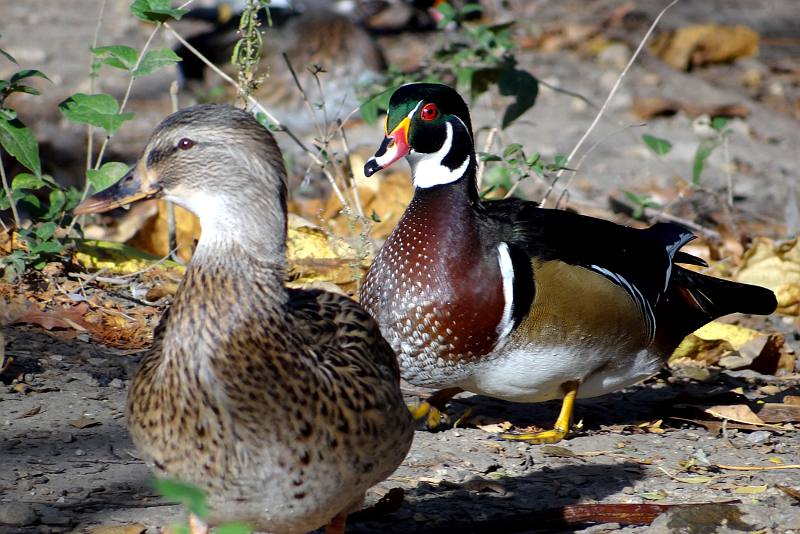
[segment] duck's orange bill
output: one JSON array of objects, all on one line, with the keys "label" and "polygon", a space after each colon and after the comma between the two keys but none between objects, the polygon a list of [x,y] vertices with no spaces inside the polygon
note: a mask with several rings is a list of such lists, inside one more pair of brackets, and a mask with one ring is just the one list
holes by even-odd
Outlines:
[{"label": "duck's orange bill", "polygon": [[78,215],[93,213],[99,213],[130,204],[142,199],[153,198],[159,194],[160,188],[156,182],[151,180],[143,180],[136,167],[132,167],[118,182],[108,188],[86,199],[73,209],[73,214]]},{"label": "duck's orange bill", "polygon": [[394,129],[391,133],[387,133],[383,141],[373,157],[366,162],[364,169],[364,174],[368,177],[372,175],[376,172],[389,166],[409,153],[410,149],[408,142],[408,131],[410,124],[410,117],[405,117]]}]

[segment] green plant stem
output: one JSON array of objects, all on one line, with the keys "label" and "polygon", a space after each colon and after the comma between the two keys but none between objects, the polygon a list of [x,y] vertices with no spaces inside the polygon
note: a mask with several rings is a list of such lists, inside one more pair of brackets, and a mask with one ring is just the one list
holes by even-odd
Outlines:
[{"label": "green plant stem", "polygon": [[13,198],[12,192],[10,188],[2,159],[0,155],[0,178],[2,182],[3,187],[11,208],[16,228],[20,228],[21,226],[19,215]]},{"label": "green plant stem", "polygon": [[[87,142],[86,165],[87,172],[92,168],[93,140],[94,126],[90,124],[87,129]],[[96,48],[99,40],[99,34],[102,24],[107,0],[102,0],[94,33],[92,45],[92,49]],[[95,58],[93,54],[90,63],[90,94],[94,94],[96,87],[94,71]]]},{"label": "green plant stem", "polygon": [[[130,72],[135,72],[138,68],[147,50],[160,29],[163,23],[157,23],[155,27],[147,39],[140,52],[136,62]],[[123,113],[131,94],[133,84],[136,78],[135,76],[131,75],[121,103],[119,107],[119,113]],[[105,151],[109,143],[112,136],[108,134],[104,140],[94,164],[94,169],[98,170],[101,166]],[[81,197],[81,202],[87,197],[90,187],[90,183],[87,177]],[[67,230],[67,234],[70,233],[81,216],[73,218]]]}]

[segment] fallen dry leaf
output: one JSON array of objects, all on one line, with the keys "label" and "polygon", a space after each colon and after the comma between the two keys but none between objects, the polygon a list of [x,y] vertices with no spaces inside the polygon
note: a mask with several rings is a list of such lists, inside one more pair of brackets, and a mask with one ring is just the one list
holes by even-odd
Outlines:
[{"label": "fallen dry leaf", "polygon": [[56,328],[74,329],[82,331],[87,331],[95,329],[96,325],[85,320],[84,317],[89,310],[88,304],[83,302],[74,306],[68,307],[64,307],[50,311],[44,311],[39,309],[35,304],[31,303],[23,315],[14,322],[21,323],[36,324],[48,330]]},{"label": "fallen dry leaf", "polygon": [[503,421],[498,423],[478,424],[474,425],[479,429],[491,433],[499,433],[504,432],[510,430],[513,426],[509,421]]},{"label": "fallen dry leaf", "polygon": [[800,502],[800,490],[791,487],[780,485],[776,485],[776,487],[799,502]]},{"label": "fallen dry leaf", "polygon": [[746,251],[742,259],[742,264],[735,276],[736,281],[764,286],[775,292],[778,300],[778,312],[795,316],[800,315],[800,241],[797,237],[791,240],[777,243],[770,239],[761,237],[756,239],[750,249]]},{"label": "fallen dry leaf", "polygon": [[658,35],[649,46],[651,52],[664,61],[677,69],[685,70],[713,63],[729,62],[741,58],[754,56],[758,53],[759,41],[759,34],[746,26],[729,26],[708,24],[706,25],[690,25]]},{"label": "fallen dry leaf", "polygon": [[761,407],[757,414],[760,419],[767,423],[779,423],[796,422],[800,421],[800,405],[796,405],[779,403],[764,403]]},{"label": "fallen dry leaf", "polygon": [[712,117],[745,118],[749,115],[749,110],[746,105],[738,103],[724,104],[707,104],[691,101],[685,101],[655,96],[646,97],[640,96],[634,96],[632,100],[632,109],[637,116],[643,119],[651,119],[655,117],[671,116],[681,112],[692,118],[704,115]]},{"label": "fallen dry leaf", "polygon": [[759,494],[765,492],[767,488],[767,485],[761,485],[753,486],[749,485],[747,486],[739,486],[734,489],[734,493],[741,494]]},{"label": "fallen dry leaf", "polygon": [[[132,238],[125,243],[159,257],[166,257],[170,251],[168,239],[168,202],[160,198],[155,203],[155,209],[150,212],[150,216],[139,222],[141,226]],[[174,206],[175,212],[175,233],[178,257],[184,262],[188,262],[191,258],[196,242],[199,238],[201,231],[199,220],[195,215],[178,206]]]},{"label": "fallen dry leaf", "polygon": [[800,406],[800,396],[790,395],[786,395],[783,399],[783,403],[785,404],[794,405]]},{"label": "fallen dry leaf", "polygon": [[90,418],[85,415],[81,415],[79,419],[68,421],[69,425],[75,428],[81,429],[100,425],[101,422],[94,420]]},{"label": "fallen dry leaf", "polygon": [[686,337],[670,357],[669,364],[674,367],[689,364],[717,365],[729,369],[741,369],[748,368],[767,375],[790,374],[794,371],[795,359],[792,350],[785,342],[783,335],[778,333],[764,334],[752,329],[736,325],[714,321],[702,327]]},{"label": "fallen dry leaf", "polygon": [[766,425],[766,423],[761,419],[746,405],[723,405],[706,408],[704,411],[715,417],[753,425]]},{"label": "fallen dry leaf", "polygon": [[17,419],[19,419],[31,417],[40,413],[42,408],[40,404],[29,410],[18,416],[17,415]]}]

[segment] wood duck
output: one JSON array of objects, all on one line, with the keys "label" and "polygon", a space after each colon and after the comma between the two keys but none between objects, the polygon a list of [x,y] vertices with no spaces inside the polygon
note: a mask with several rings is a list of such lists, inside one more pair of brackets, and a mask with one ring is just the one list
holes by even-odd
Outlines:
[{"label": "wood duck", "polygon": [[128,427],[134,443],[156,474],[193,484],[207,492],[211,513],[208,524],[240,520],[267,532],[304,533],[327,523],[329,532],[343,532],[345,514],[359,505],[367,488],[389,476],[402,461],[412,442],[413,426],[399,388],[399,371],[394,354],[373,320],[354,300],[327,292],[285,288],[286,175],[280,151],[272,135],[247,112],[226,105],[201,105],[179,111],[164,120],[151,136],[137,164],[119,183],[81,203],[75,213],[101,212],[145,198],[163,197],[197,214],[203,233],[173,302],[155,330],[153,344],[133,380],[128,397]]},{"label": "wood duck", "polygon": [[712,278],[681,267],[677,263],[704,264],[679,249],[695,236],[679,225],[663,222],[641,230],[565,211],[539,208],[535,203],[518,199],[481,201],[476,183],[476,162],[470,117],[465,102],[453,89],[441,84],[417,83],[402,86],[391,96],[382,145],[364,167],[367,177],[405,157],[410,164],[415,190],[411,203],[375,258],[360,292],[361,304],[376,318],[384,335],[398,354],[402,377],[414,385],[443,389],[413,410],[415,418],[427,418],[435,426],[444,403],[462,390],[522,403],[564,399],[554,429],[539,433],[506,434],[501,437],[539,443],[560,441],[568,431],[575,397],[594,397],[620,389],[655,374],[687,333],[716,318],[734,312],[768,314],[776,310],[776,296],[765,288]]}]

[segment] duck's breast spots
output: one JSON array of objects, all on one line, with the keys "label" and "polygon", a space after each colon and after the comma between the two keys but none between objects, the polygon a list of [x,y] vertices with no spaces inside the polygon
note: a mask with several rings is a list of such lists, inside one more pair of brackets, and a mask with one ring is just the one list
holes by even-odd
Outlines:
[{"label": "duck's breast spots", "polygon": [[447,360],[470,360],[491,352],[497,341],[497,328],[504,311],[502,279],[496,257],[484,258],[479,247],[477,229],[445,220],[441,213],[430,216],[409,210],[387,240],[371,267],[361,291],[362,304],[377,319],[384,334],[398,353],[414,357],[424,354]]}]

